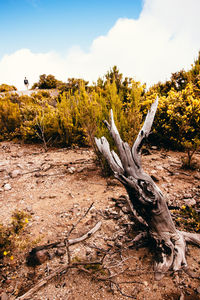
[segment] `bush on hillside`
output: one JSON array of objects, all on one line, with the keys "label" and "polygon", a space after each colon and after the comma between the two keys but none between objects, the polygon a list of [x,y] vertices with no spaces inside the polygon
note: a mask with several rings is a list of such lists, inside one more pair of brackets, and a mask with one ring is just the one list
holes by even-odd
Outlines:
[{"label": "bush on hillside", "polygon": [[5,92],[15,91],[18,89],[14,86],[13,86],[5,84],[1,84],[0,87],[0,93]]}]

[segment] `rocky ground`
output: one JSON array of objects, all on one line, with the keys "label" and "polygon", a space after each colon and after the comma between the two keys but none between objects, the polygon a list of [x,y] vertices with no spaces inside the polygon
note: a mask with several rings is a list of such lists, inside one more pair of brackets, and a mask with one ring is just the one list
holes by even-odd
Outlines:
[{"label": "rocky ground", "polygon": [[[26,266],[25,259],[28,251],[35,244],[40,245],[57,241],[64,239],[71,228],[86,212],[88,208],[93,205],[87,214],[76,226],[69,237],[73,239],[82,235],[88,231],[98,222],[102,222],[100,229],[88,239],[70,247],[70,258],[74,262],[103,260],[103,265],[95,269],[93,265],[70,269],[66,273],[56,277],[42,288],[35,292],[31,299],[61,299],[65,300],[90,299],[124,299],[128,296],[135,299],[146,299],[151,300],[158,299],[200,299],[199,273],[200,269],[199,248],[188,246],[188,264],[197,278],[193,278],[184,272],[177,276],[168,273],[160,282],[154,281],[153,266],[153,254],[149,247],[136,248],[131,246],[131,241],[137,232],[125,197],[126,193],[123,187],[113,178],[103,178],[100,169],[94,162],[94,155],[91,149],[50,149],[46,153],[40,145],[26,145],[3,141],[0,145],[0,196],[1,220],[2,224],[8,224],[14,209],[22,210],[28,213],[31,218],[24,232],[24,236],[27,240],[28,250],[25,246],[19,248],[14,259],[1,265],[0,286],[1,299],[16,299],[40,281],[45,279],[58,268],[64,265],[69,257],[65,251],[59,253],[58,248],[50,251],[48,259],[42,264],[34,268]],[[148,155],[143,156],[143,167],[154,179],[164,193],[169,206],[173,208],[190,205],[198,211],[200,207],[200,170],[188,171],[180,169],[182,153],[160,150],[153,147]],[[113,280],[97,280],[97,276],[104,279],[109,277]],[[196,159],[200,162],[200,154],[196,154]]]}]

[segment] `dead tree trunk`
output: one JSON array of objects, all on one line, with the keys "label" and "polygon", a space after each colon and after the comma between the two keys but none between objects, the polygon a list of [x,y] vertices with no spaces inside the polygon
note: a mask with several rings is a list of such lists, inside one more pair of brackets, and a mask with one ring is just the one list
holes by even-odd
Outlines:
[{"label": "dead tree trunk", "polygon": [[186,269],[187,265],[185,254],[186,250],[186,241],[200,246],[200,235],[178,231],[175,226],[163,195],[158,187],[149,175],[144,172],[141,165],[141,160],[140,156],[141,152],[141,148],[150,131],[158,105],[158,97],[149,110],[142,128],[139,133],[131,149],[128,143],[123,142],[115,125],[112,110],[111,111],[111,125],[106,121],[104,121],[115,143],[119,153],[119,156],[113,151],[111,151],[107,139],[103,137],[99,139],[95,138],[96,144],[99,150],[107,160],[115,176],[125,187],[131,202],[138,215],[144,220],[148,228],[147,232],[154,240],[159,254],[154,264],[155,276],[157,280],[161,279],[165,273],[169,270],[177,271],[183,268]]}]

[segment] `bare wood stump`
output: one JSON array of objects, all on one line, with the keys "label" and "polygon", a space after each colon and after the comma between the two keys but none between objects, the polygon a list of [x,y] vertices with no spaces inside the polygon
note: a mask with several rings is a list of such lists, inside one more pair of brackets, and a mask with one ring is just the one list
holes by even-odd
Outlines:
[{"label": "bare wood stump", "polygon": [[158,280],[162,278],[167,271],[172,270],[176,271],[187,268],[186,256],[186,241],[194,244],[200,246],[200,235],[198,234],[183,232],[177,230],[173,221],[162,192],[149,175],[144,172],[141,165],[141,149],[144,142],[150,132],[158,104],[158,97],[150,108],[144,123],[131,149],[128,143],[123,142],[115,125],[112,109],[111,112],[111,125],[106,121],[104,121],[116,145],[119,155],[115,152],[110,150],[110,146],[106,138],[102,137],[99,139],[95,138],[96,144],[99,150],[107,160],[115,176],[125,187],[133,207],[137,213],[144,221],[147,225],[147,233],[155,242],[158,255],[154,265],[155,277]]}]

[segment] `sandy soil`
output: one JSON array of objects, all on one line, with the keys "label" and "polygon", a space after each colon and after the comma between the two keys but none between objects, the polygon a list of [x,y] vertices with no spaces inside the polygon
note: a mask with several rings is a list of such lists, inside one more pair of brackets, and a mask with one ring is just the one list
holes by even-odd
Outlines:
[{"label": "sandy soil", "polygon": [[[56,278],[34,294],[31,299],[61,299],[65,300],[92,299],[114,299],[126,299],[123,293],[140,300],[145,299],[179,299],[184,294],[186,299],[199,299],[200,287],[198,278],[192,278],[183,272],[177,277],[172,274],[167,274],[160,282],[154,281],[153,266],[153,255],[147,246],[137,249],[126,246],[136,234],[136,230],[132,226],[131,217],[127,208],[123,204],[124,198],[119,196],[126,194],[125,189],[114,179],[107,179],[102,177],[100,168],[95,165],[93,152],[89,149],[50,149],[45,153],[40,145],[26,145],[4,141],[0,145],[0,196],[1,222],[7,225],[14,210],[19,209],[28,212],[32,217],[24,234],[33,241],[38,239],[38,245],[63,239],[72,226],[86,211],[90,205],[94,203],[92,208],[85,218],[77,225],[70,238],[78,237],[91,229],[98,221],[102,220],[102,226],[90,239],[70,247],[70,253],[72,260],[77,261],[83,260],[92,261],[100,259],[106,252],[105,263],[111,274],[122,273],[112,279],[120,283],[119,287],[107,281],[97,281],[85,272],[73,268],[65,274]],[[161,150],[151,149],[150,154],[143,157],[143,165],[145,170],[154,177],[161,190],[165,193],[168,204],[174,207],[193,203],[195,208],[200,208],[200,170],[190,171],[180,170],[182,153]],[[55,257],[34,269],[25,265],[26,252],[19,248],[21,260],[19,264],[15,259],[6,266],[1,266],[0,278],[1,282],[0,291],[5,299],[14,299],[36,284],[39,280],[43,279],[67,261],[67,254],[60,257]],[[199,249],[189,245],[188,250],[188,263],[192,271],[199,277],[200,268]],[[107,276],[107,269],[95,274],[96,275]],[[195,156],[200,162],[200,154]]]}]

